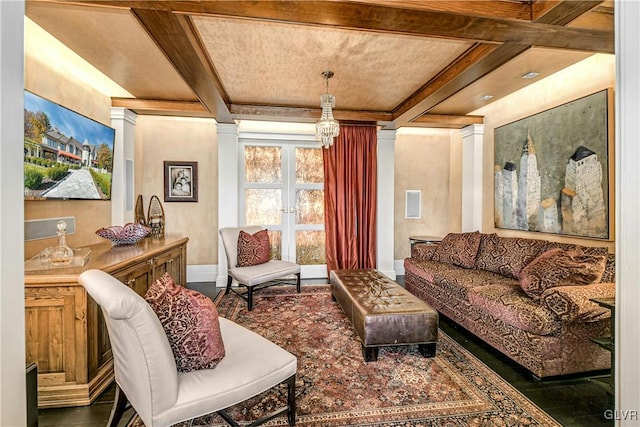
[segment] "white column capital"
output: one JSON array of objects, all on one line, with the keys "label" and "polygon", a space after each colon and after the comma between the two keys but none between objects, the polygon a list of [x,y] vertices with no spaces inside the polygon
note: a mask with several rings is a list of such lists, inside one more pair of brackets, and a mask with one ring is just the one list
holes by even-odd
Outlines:
[{"label": "white column capital", "polygon": [[128,109],[121,107],[111,107],[111,120],[123,120],[135,126],[137,118],[137,114]]},{"label": "white column capital", "polygon": [[465,126],[465,127],[461,129],[461,135],[463,139],[463,143],[465,139],[466,138],[473,135],[484,135],[484,124],[473,124],[471,125]]},{"label": "white column capital", "polygon": [[237,124],[217,123],[216,122],[217,134],[220,136],[233,136],[237,138],[239,134],[239,128]]},{"label": "white column capital", "polygon": [[381,129],[383,130],[378,130],[377,135],[378,143],[395,143],[396,136],[397,132],[396,130],[385,130]]}]

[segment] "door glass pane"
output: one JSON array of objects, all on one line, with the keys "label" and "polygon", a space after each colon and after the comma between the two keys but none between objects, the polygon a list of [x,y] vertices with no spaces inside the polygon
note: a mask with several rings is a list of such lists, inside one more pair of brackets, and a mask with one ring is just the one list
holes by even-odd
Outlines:
[{"label": "door glass pane", "polygon": [[324,190],[318,190],[298,189],[296,192],[296,224],[324,224]]},{"label": "door glass pane", "polygon": [[281,147],[269,146],[270,147],[256,146],[245,146],[245,183],[282,183],[282,158]]},{"label": "door glass pane", "polygon": [[281,225],[282,190],[278,189],[245,189],[245,225]]},{"label": "door glass pane", "polygon": [[278,230],[268,230],[268,232],[270,243],[270,259],[275,260],[282,260],[281,252],[282,254],[282,232]]},{"label": "door glass pane", "polygon": [[325,231],[296,231],[296,263],[303,265],[307,265],[326,264],[325,249]]},{"label": "door glass pane", "polygon": [[324,177],[322,154],[321,148],[296,148],[295,158],[296,178],[296,183],[324,183],[323,175]]}]

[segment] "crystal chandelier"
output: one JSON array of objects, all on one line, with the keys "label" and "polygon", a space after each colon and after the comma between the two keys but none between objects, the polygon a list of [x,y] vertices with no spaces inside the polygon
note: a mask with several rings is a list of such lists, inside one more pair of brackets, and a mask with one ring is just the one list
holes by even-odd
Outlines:
[{"label": "crystal chandelier", "polygon": [[326,81],[327,92],[321,96],[321,104],[322,112],[321,119],[316,124],[316,136],[319,137],[324,148],[329,148],[333,143],[333,138],[339,135],[339,123],[333,118],[332,107],[335,107],[335,97],[329,93],[329,79],[333,77],[334,73],[331,71],[326,71],[322,73],[322,75]]}]

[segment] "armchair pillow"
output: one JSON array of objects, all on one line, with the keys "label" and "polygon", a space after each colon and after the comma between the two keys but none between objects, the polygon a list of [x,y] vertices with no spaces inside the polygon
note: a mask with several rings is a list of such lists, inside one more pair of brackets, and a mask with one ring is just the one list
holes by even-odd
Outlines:
[{"label": "armchair pillow", "polygon": [[599,282],[604,272],[606,261],[606,256],[600,255],[589,255],[577,250],[566,251],[556,247],[547,251],[540,255],[521,270],[519,277],[519,283],[524,292],[535,300],[539,300],[541,296],[547,289],[559,286],[582,285]]},{"label": "armchair pillow", "polygon": [[187,372],[202,369],[213,369],[225,355],[216,305],[207,297],[198,292],[175,284],[168,272],[159,279],[146,291],[145,298],[158,317],[164,329],[175,358],[177,369],[181,372]]},{"label": "armchair pillow", "polygon": [[241,230],[238,235],[237,254],[237,267],[243,267],[261,264],[268,262],[270,259],[270,244],[268,231],[265,229],[252,234],[246,232]]}]

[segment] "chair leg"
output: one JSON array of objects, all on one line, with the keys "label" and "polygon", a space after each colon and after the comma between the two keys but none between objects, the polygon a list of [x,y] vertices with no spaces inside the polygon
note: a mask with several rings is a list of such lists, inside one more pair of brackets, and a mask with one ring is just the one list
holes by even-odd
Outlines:
[{"label": "chair leg", "polygon": [[232,276],[229,275],[228,277],[226,290],[225,291],[225,295],[226,295],[230,292],[233,279]]},{"label": "chair leg", "polygon": [[297,292],[300,293],[301,291],[301,284],[300,273],[296,273],[296,280]]},{"label": "chair leg", "polygon": [[247,304],[248,308],[247,309],[248,311],[252,311],[253,305],[253,286],[247,286]]},{"label": "chair leg", "polygon": [[296,403],[295,388],[296,376],[295,374],[287,380],[288,398],[287,397],[288,408],[287,417],[289,426],[295,426],[296,420]]},{"label": "chair leg", "polygon": [[115,396],[114,401],[108,422],[107,423],[107,427],[116,427],[125,411],[127,403],[127,398],[125,394],[116,383]]}]

